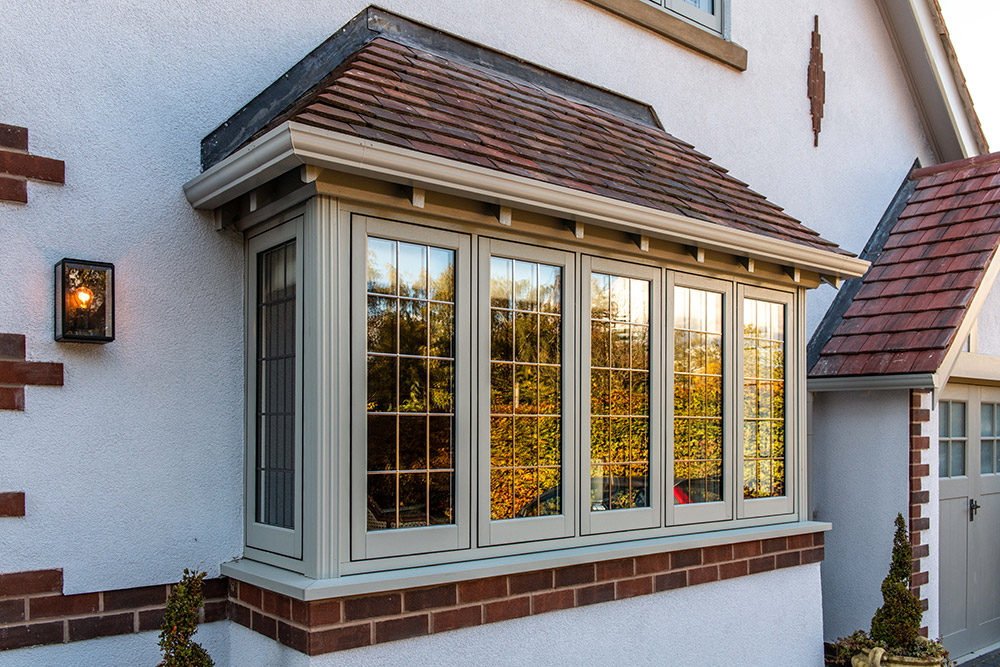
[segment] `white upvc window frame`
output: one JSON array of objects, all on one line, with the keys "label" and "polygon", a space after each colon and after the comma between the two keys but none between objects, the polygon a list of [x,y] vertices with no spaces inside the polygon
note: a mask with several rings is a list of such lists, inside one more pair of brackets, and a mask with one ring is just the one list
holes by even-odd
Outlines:
[{"label": "white upvc window frame", "polygon": [[[739,284],[737,288],[735,330],[739,340],[736,347],[737,357],[735,361],[738,422],[735,432],[734,445],[736,449],[736,495],[738,519],[788,515],[795,511],[797,494],[800,487],[799,464],[800,410],[799,392],[800,335],[798,298],[793,293],[768,288]],[[785,495],[779,497],[744,499],[743,486],[744,455],[743,428],[744,416],[744,306],[746,298],[784,305],[785,346],[785,367],[784,371],[785,393]]]},{"label": "white upvc window frame", "polygon": [[[246,543],[248,547],[298,560],[302,559],[303,539],[303,391],[303,321],[304,263],[302,259],[303,216],[294,219],[249,238],[246,244],[246,258],[245,325],[247,330],[245,353],[246,384],[245,413],[246,452],[245,461],[245,521]],[[258,255],[293,240],[296,248],[296,296],[295,319],[296,324],[295,397],[294,509],[292,529],[257,522],[256,517],[257,399],[257,346],[258,342],[257,315]]]},{"label": "white upvc window frame", "polygon": [[[579,441],[575,406],[579,404],[580,395],[576,380],[576,347],[578,320],[576,290],[575,253],[481,236],[479,242],[477,321],[479,326],[478,349],[478,442],[478,538],[480,547],[574,536],[576,532],[576,469],[577,453],[574,444]],[[490,276],[491,260],[494,256],[562,267],[562,405],[562,447],[561,476],[562,484],[561,515],[495,520],[491,520],[490,383]]]},{"label": "white upvc window frame", "polygon": [[681,287],[722,294],[722,326],[723,348],[722,370],[723,410],[723,465],[722,500],[717,502],[680,505],[674,503],[673,493],[665,493],[666,508],[668,524],[676,526],[732,520],[734,510],[734,499],[742,495],[742,486],[736,474],[736,450],[742,451],[735,426],[739,418],[736,396],[737,386],[741,381],[741,371],[735,365],[735,342],[739,334],[734,295],[734,283],[730,281],[674,271],[668,271],[668,299],[665,319],[667,329],[665,374],[666,382],[665,431],[667,438],[665,465],[669,475],[671,492],[676,482],[674,478],[674,414],[673,403],[675,378],[674,369],[676,311],[675,288]]},{"label": "white upvc window frame", "polygon": [[[351,218],[351,266],[350,270],[351,318],[351,440],[350,444],[351,496],[350,519],[352,561],[464,549],[469,547],[471,502],[470,455],[472,357],[471,342],[471,313],[474,307],[471,285],[472,278],[470,238],[465,234],[357,214]],[[367,271],[367,240],[369,236],[454,250],[455,254],[455,361],[454,524],[446,525],[390,529],[375,531],[367,531],[367,304],[366,293]]]},{"label": "white upvc window frame", "polygon": [[[583,255],[580,281],[581,304],[576,313],[581,334],[580,355],[579,410],[580,504],[582,534],[608,533],[658,527],[662,525],[663,451],[664,447],[663,348],[665,344],[663,309],[663,269],[646,265]],[[592,453],[591,438],[592,343],[591,322],[592,312],[591,277],[594,272],[648,281],[650,285],[649,312],[650,351],[649,424],[649,476],[648,491],[649,503],[647,507],[592,512],[590,494]]]},{"label": "white upvc window frame", "polygon": [[683,0],[646,0],[668,11],[683,17],[718,34],[723,34],[726,3],[730,0],[713,0],[713,12],[708,12]]}]

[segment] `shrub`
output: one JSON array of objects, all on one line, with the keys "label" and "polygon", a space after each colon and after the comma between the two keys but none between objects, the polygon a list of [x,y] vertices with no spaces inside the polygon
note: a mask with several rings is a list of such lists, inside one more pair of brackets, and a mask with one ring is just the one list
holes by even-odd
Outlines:
[{"label": "shrub", "polygon": [[213,667],[214,663],[206,650],[191,639],[197,630],[198,618],[198,611],[204,600],[202,589],[206,572],[189,572],[186,568],[181,581],[173,587],[168,599],[160,634],[159,645],[164,657],[157,667]]},{"label": "shrub", "polygon": [[905,521],[900,513],[895,520],[896,529],[889,572],[882,584],[883,604],[876,612],[872,620],[871,629],[871,637],[875,642],[882,643],[889,647],[907,649],[913,646],[919,633],[922,611],[919,599],[909,590],[912,558],[912,552]]}]

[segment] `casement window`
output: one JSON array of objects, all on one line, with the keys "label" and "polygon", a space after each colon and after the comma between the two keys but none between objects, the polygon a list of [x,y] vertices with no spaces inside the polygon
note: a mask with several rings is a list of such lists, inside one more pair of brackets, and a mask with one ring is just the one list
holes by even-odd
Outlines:
[{"label": "casement window", "polygon": [[302,267],[297,258],[302,222],[301,218],[252,238],[248,242],[246,323],[248,334],[246,366],[247,384],[246,530],[247,546],[295,558],[301,556],[302,516],[302,447],[301,410],[302,306],[297,289],[302,283]]},{"label": "casement window", "polygon": [[646,0],[668,11],[684,17],[691,21],[704,26],[716,32],[722,33],[725,0]]},{"label": "casement window", "polygon": [[[968,437],[966,423],[967,403],[960,401],[941,401],[939,409],[939,476],[943,478],[954,477],[961,477],[966,475],[966,454]],[[993,421],[984,422],[985,426],[992,428]],[[988,404],[981,406],[985,409]]]},{"label": "casement window", "polygon": [[[415,219],[405,222],[352,212],[328,223],[342,240],[317,251],[319,217],[303,215],[248,240],[247,543],[256,558],[285,557],[274,563],[287,567],[319,539],[308,524],[323,512],[338,521],[328,552],[350,573],[514,555],[633,539],[665,537],[794,521],[803,481],[797,477],[800,407],[795,365],[801,348],[800,293],[745,283],[730,275],[696,275],[646,255],[601,257],[590,248],[563,241],[542,246],[460,223]],[[303,481],[304,462],[322,460],[341,466],[327,488]],[[326,354],[302,352],[313,330],[336,332]],[[302,388],[324,373],[341,389],[321,394]],[[329,419],[329,429],[309,428],[317,419]],[[337,287],[325,290],[315,276],[324,276]]]}]

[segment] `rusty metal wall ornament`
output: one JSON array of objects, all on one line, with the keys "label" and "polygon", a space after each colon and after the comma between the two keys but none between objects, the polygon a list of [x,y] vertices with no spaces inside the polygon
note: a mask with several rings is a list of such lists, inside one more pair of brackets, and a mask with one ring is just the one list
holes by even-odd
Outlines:
[{"label": "rusty metal wall ornament", "polygon": [[814,146],[818,147],[818,139],[821,128],[825,98],[825,72],[823,68],[823,57],[821,49],[821,37],[819,31],[819,22],[818,15],[814,15],[814,27],[811,37],[811,44],[808,70],[807,89],[810,102],[810,111],[812,118],[812,124],[814,136]]}]

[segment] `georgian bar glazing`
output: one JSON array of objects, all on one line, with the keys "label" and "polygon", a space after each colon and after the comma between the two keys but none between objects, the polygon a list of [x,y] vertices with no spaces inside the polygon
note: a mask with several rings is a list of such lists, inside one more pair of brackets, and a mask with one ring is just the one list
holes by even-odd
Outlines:
[{"label": "georgian bar glazing", "polygon": [[966,414],[966,403],[957,401],[940,401],[939,406],[939,476],[943,478],[964,476],[966,472],[966,447],[967,437]]},{"label": "georgian bar glazing", "polygon": [[651,285],[649,281],[595,272],[591,274],[591,469],[591,511],[599,511],[648,507],[650,502],[650,299]]},{"label": "georgian bar glazing", "polygon": [[367,527],[369,531],[411,527],[450,524],[454,522],[455,362],[455,250],[368,236],[367,248],[367,504]]}]

